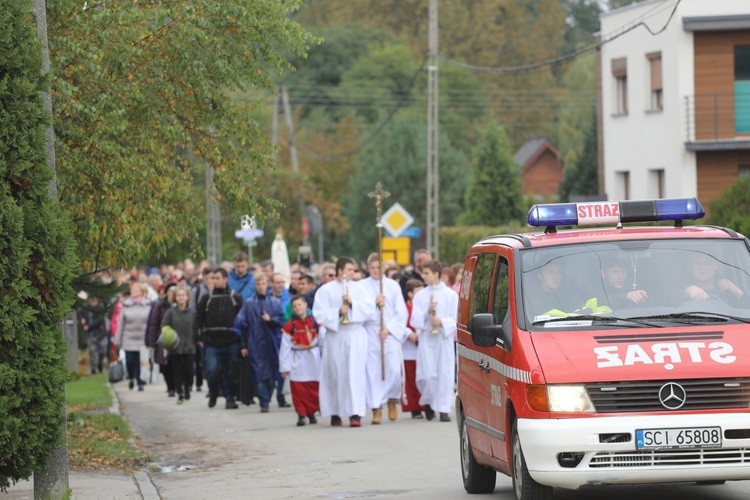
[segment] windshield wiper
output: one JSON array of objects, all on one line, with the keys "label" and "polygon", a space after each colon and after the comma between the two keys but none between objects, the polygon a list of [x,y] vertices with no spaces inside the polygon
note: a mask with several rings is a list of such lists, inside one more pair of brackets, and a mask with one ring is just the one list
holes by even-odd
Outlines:
[{"label": "windshield wiper", "polygon": [[532,325],[543,325],[541,324],[569,321],[590,320],[596,323],[612,323],[608,326],[615,326],[633,328],[640,326],[645,326],[657,328],[663,328],[663,325],[658,325],[639,320],[641,318],[624,318],[612,316],[586,315],[571,315],[546,319],[532,322]]},{"label": "windshield wiper", "polygon": [[678,313],[660,315],[646,316],[631,318],[637,320],[645,319],[650,320],[671,320],[681,322],[688,324],[694,324],[698,322],[708,321],[715,322],[725,322],[729,320],[732,320],[744,323],[750,323],[750,319],[720,313],[699,311],[694,312]]}]

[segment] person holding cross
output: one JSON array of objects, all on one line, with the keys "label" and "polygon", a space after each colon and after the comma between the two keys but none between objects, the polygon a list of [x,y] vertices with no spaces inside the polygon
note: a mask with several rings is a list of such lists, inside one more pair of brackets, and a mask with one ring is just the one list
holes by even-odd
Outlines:
[{"label": "person holding cross", "polygon": [[403,386],[401,345],[407,333],[407,312],[399,284],[392,279],[381,277],[379,253],[373,253],[366,259],[370,276],[361,282],[372,290],[377,308],[382,309],[382,322],[379,314],[374,315],[364,326],[368,334],[368,350],[366,366],[367,376],[367,402],[373,413],[372,424],[380,424],[382,420],[382,405],[387,402],[388,410],[388,418],[392,421],[397,419],[398,413],[396,404],[401,398]]}]

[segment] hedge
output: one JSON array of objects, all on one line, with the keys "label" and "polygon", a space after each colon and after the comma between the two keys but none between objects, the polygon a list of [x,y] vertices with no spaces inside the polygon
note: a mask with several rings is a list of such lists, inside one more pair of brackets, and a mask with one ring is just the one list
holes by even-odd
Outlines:
[{"label": "hedge", "polygon": [[514,234],[532,231],[532,228],[515,225],[507,225],[509,226],[489,227],[490,226],[443,227],[439,228],[439,253],[441,262],[450,264],[459,263],[463,263],[467,252],[474,243],[488,236],[503,234]]},{"label": "hedge", "polygon": [[45,147],[48,118],[44,111],[40,93],[48,87],[47,79],[41,76],[41,46],[36,32],[31,0],[0,0],[0,491],[4,491],[8,486],[47,466],[49,455],[64,439],[64,385],[66,378],[66,349],[61,330],[61,319],[70,310],[75,298],[71,283],[76,265],[70,227],[47,192],[54,173],[48,166]]}]

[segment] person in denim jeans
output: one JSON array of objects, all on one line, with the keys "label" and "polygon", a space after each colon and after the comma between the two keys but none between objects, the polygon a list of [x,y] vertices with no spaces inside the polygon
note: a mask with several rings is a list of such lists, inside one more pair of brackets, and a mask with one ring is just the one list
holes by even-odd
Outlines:
[{"label": "person in denim jeans", "polygon": [[209,408],[213,408],[216,404],[220,386],[226,401],[226,409],[234,409],[238,408],[231,374],[232,362],[239,357],[241,337],[233,328],[235,318],[242,307],[242,300],[241,296],[227,287],[228,275],[227,270],[217,266],[212,272],[214,283],[214,287],[212,291],[201,298],[196,308],[196,315],[193,327],[194,335],[198,338],[199,345],[205,346],[205,375],[209,388]]}]

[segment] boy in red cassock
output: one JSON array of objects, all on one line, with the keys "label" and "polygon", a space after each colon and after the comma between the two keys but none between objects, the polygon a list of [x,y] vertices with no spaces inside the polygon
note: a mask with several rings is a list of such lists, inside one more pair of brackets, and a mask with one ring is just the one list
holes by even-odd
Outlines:
[{"label": "boy in red cassock", "polygon": [[284,379],[288,376],[290,380],[292,400],[298,416],[297,426],[304,426],[306,416],[311,424],[317,423],[315,414],[319,409],[319,377],[321,362],[321,354],[318,342],[318,326],[308,309],[307,301],[303,295],[295,295],[291,300],[293,316],[284,326],[279,355],[279,370]]}]

